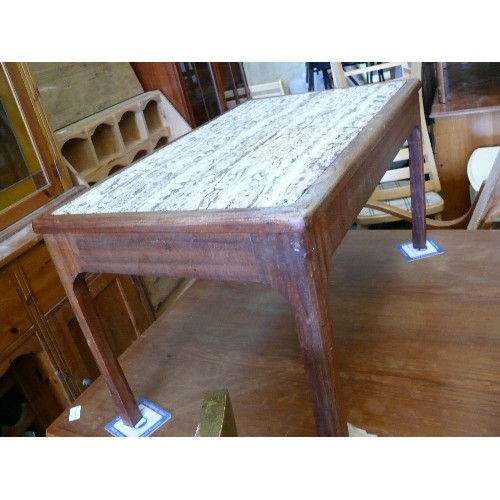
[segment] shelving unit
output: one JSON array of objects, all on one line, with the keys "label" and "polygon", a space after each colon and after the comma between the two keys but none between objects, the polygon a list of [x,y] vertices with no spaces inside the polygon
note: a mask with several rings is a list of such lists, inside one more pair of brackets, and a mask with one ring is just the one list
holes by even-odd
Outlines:
[{"label": "shelving unit", "polygon": [[172,136],[167,114],[165,97],[158,91],[151,91],[139,95],[101,111],[55,132],[56,139],[67,163],[88,183],[92,184],[126,166],[168,143]]}]

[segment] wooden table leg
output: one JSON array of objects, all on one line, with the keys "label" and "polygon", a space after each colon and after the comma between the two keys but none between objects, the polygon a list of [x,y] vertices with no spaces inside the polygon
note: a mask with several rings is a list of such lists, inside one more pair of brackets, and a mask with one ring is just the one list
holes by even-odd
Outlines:
[{"label": "wooden table leg", "polygon": [[[89,291],[84,274],[80,274],[74,282],[74,298],[72,305],[88,344],[95,359],[101,374],[109,390],[124,424],[133,427],[142,419],[142,414],[118,361],[114,356],[107,340]],[[70,301],[72,297],[68,294]]]},{"label": "wooden table leg", "polygon": [[340,390],[340,379],[337,368],[330,315],[328,305],[328,297],[326,259],[321,259],[320,250],[307,236],[281,234],[279,235],[253,235],[254,249],[258,253],[263,282],[269,284],[287,298],[293,310],[307,379],[310,387],[318,434],[322,436],[347,436],[348,432]]},{"label": "wooden table leg", "polygon": [[424,176],[423,161],[422,134],[419,126],[414,128],[408,139],[408,143],[410,159],[411,204],[412,208],[412,231],[413,247],[416,249],[426,249],[426,224],[425,220],[426,216],[425,203]]},{"label": "wooden table leg", "polygon": [[68,298],[101,374],[115,403],[117,410],[125,425],[134,427],[142,418],[142,414],[118,361],[113,354],[105,334],[94,304],[85,278],[85,274],[76,267],[74,259],[66,257],[71,255],[71,251],[64,235],[46,235],[45,242],[49,250]]}]

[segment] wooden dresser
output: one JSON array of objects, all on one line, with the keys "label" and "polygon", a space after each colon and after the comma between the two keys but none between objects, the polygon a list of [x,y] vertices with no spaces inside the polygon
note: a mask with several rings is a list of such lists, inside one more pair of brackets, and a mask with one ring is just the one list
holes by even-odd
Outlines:
[{"label": "wooden dresser", "polygon": [[436,162],[442,187],[441,194],[445,201],[444,219],[452,219],[465,213],[470,206],[469,183],[467,176],[467,163],[473,151],[480,147],[500,145],[500,63],[447,63],[444,72],[445,103],[440,103],[438,93],[436,93],[430,116],[433,120],[433,131]]},{"label": "wooden dresser", "polygon": [[[12,387],[23,394],[33,420],[42,432],[66,406],[84,391],[99,374],[98,370],[66,296],[43,239],[32,231],[31,224],[36,217],[60,204],[84,188],[73,186],[56,143],[30,72],[26,64],[8,63],[1,66],[2,142],[14,150],[17,142],[19,149],[15,157],[6,150],[1,156],[3,171],[12,172],[10,176],[2,178],[0,193],[1,210],[0,245],[0,398],[4,397]],[[124,351],[153,321],[152,310],[141,282],[136,277],[105,274],[91,274],[87,279],[93,301],[107,330],[110,344],[116,356]],[[16,157],[26,159],[27,167],[20,170]]]}]

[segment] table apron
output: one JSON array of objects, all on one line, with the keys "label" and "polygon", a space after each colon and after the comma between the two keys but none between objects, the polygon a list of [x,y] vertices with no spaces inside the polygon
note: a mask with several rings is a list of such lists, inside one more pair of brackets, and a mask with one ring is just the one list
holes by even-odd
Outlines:
[{"label": "table apron", "polygon": [[110,235],[68,235],[67,239],[76,265],[75,274],[82,272],[106,272],[119,274],[148,275],[161,275],[186,278],[241,280],[259,281],[259,274],[250,234],[224,234],[170,233],[172,234]]}]

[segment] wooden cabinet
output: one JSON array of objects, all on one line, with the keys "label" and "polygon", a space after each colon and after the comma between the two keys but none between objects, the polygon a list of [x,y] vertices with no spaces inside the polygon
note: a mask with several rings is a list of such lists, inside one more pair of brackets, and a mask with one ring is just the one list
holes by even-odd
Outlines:
[{"label": "wooden cabinet", "polygon": [[[24,371],[16,369],[17,376],[22,380],[33,378],[32,372],[39,370],[35,365],[40,364],[40,353],[43,353],[44,369],[48,376],[51,395],[49,408],[41,399],[38,403],[37,410],[43,423],[47,425],[98,376],[99,372],[67,299],[45,244],[39,241],[35,246],[7,265],[0,271],[0,286],[3,299],[0,303],[1,317],[0,347],[1,373],[5,373],[20,355],[39,353],[31,362],[23,361]],[[88,275],[90,289],[100,317],[115,355],[121,354],[152,322],[152,315],[140,282],[135,277],[110,275]],[[36,383],[24,383],[27,400],[33,399],[33,394],[41,392]]]},{"label": "wooden cabinet", "polygon": [[436,94],[430,115],[433,120],[433,131],[435,156],[442,188],[441,194],[446,202],[443,218],[449,220],[460,216],[466,212],[470,206],[469,180],[467,174],[467,165],[470,157],[476,148],[500,145],[500,63],[446,63],[446,103],[441,103]]},{"label": "wooden cabinet", "polygon": [[71,179],[68,173],[63,167],[63,161],[49,127],[46,114],[26,63],[0,63],[0,141],[3,145],[0,149],[0,171],[10,173],[7,177],[2,174],[0,181],[0,231],[8,227],[64,192],[72,186]]},{"label": "wooden cabinet", "polygon": [[[70,400],[79,395],[99,374],[89,349],[86,344],[44,242],[40,242],[9,265],[7,269],[18,295],[25,314],[31,318],[39,335],[41,342],[58,374],[65,393]],[[116,355],[121,354],[153,320],[148,310],[146,297],[141,291],[141,286],[138,280],[129,276],[103,275],[89,275],[87,281],[113,350]],[[21,317],[20,311],[14,316]]]},{"label": "wooden cabinet", "polygon": [[131,66],[145,91],[160,90],[190,125],[195,128],[223,113],[242,100],[249,98],[250,94],[242,63],[234,62],[132,62]]},{"label": "wooden cabinet", "polygon": [[[44,241],[32,232],[31,225],[34,218],[52,209],[83,188],[72,186],[68,173],[62,169],[64,161],[58,148],[27,66],[19,63],[1,64],[0,101],[2,108],[0,141],[8,146],[0,151],[0,166],[13,174],[3,178],[0,187],[1,215],[0,238],[0,404],[4,410],[4,397],[13,386],[22,393],[33,417],[42,431],[99,375],[98,370],[65,293]],[[123,275],[91,274],[87,276],[90,291],[114,354],[118,356],[153,322],[151,307],[141,281],[137,277]],[[1,151],[19,148],[15,158],[24,158],[27,164],[18,169],[19,161]],[[28,185],[28,191],[19,188],[20,182]]]}]

